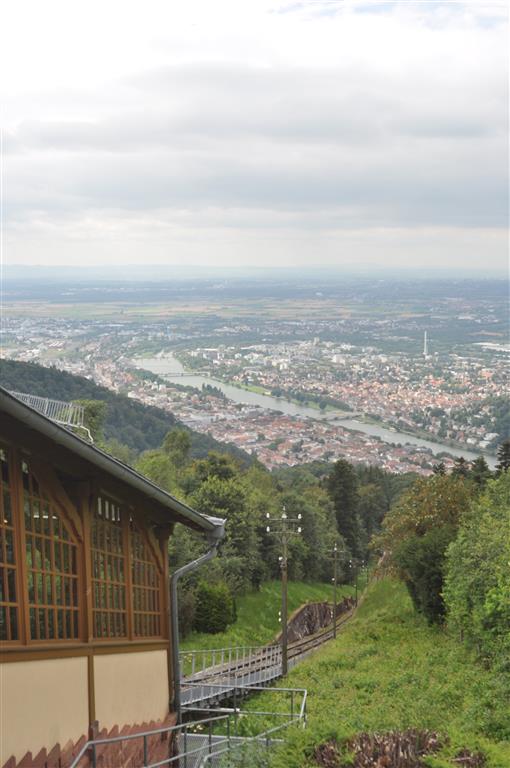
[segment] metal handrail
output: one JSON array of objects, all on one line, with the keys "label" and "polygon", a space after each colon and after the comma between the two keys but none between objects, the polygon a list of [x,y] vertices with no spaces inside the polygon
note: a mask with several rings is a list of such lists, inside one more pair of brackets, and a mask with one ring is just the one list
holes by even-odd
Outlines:
[{"label": "metal handrail", "polygon": [[[179,655],[181,678],[192,678],[205,672],[211,672],[214,668],[226,665],[230,667],[234,665],[245,666],[247,661],[254,660],[268,653],[281,653],[281,643],[278,639],[273,642],[265,645],[251,646],[235,646],[215,648],[180,650]],[[331,623],[312,634],[289,644],[289,649],[297,649],[315,638],[321,638],[328,639],[333,631]],[[337,616],[336,627],[341,626],[352,614],[352,606]],[[184,675],[184,668],[186,664],[191,664],[191,669],[188,675]]]},{"label": "metal handrail", "polygon": [[[95,753],[98,746],[106,745],[143,738],[144,756],[147,750],[147,737],[165,733],[169,734],[176,731],[186,730],[189,724],[176,724],[176,725],[142,731],[135,733],[97,739],[88,740],[83,746],[74,759],[68,768],[77,768],[80,761],[88,751],[92,751],[93,758],[92,763],[93,768],[96,768]],[[214,717],[204,718],[203,720],[193,721],[190,726],[196,727],[202,724],[210,723],[221,720],[228,720],[230,715],[226,714]],[[144,768],[147,768],[148,763],[144,762]]]},{"label": "metal handrail", "polygon": [[[289,688],[285,687],[269,688],[262,686],[245,686],[241,685],[233,686],[227,683],[214,683],[215,687],[241,691],[246,694],[255,692],[276,693],[289,693],[291,701],[291,712],[290,717],[306,722],[306,709],[308,693],[307,688]],[[189,712],[219,712],[234,713],[239,711],[234,705],[234,708],[208,709],[200,707],[183,707],[184,711]],[[302,695],[301,705],[298,714],[294,715],[293,711],[294,707],[294,700],[297,693]],[[254,711],[249,710],[249,715],[256,715],[287,716],[283,713]],[[191,683],[191,685],[200,685],[200,683]]]},{"label": "metal handrail", "polygon": [[262,646],[243,646],[209,649],[199,649],[179,652],[179,659],[182,680],[209,674],[215,674],[217,670],[226,667],[226,671],[249,666],[270,657],[273,662],[276,656],[281,653],[281,646],[278,642]]},{"label": "metal handrail", "polygon": [[[286,691],[293,694],[297,692],[302,693],[303,696],[299,714],[287,722],[268,729],[262,733],[249,737],[241,737],[243,741],[239,741],[234,746],[237,748],[250,744],[259,742],[264,744],[267,751],[275,742],[282,742],[271,737],[271,735],[288,728],[296,722],[302,722],[302,728],[306,727],[306,711],[307,689],[268,689],[271,690]],[[228,752],[232,747],[230,739],[228,746],[222,749],[217,749],[204,756],[199,768],[203,768],[214,759]],[[274,716],[283,715],[283,713],[269,713],[255,712],[251,714],[266,715],[270,714]],[[216,743],[217,747],[225,743],[225,740]],[[260,687],[259,690],[267,690]]]},{"label": "metal handrail", "polygon": [[[268,689],[261,686],[235,686],[235,692],[242,694],[265,691],[290,694],[290,713],[278,712],[242,711],[236,707],[221,710],[222,714],[211,716],[197,720],[193,720],[188,723],[162,727],[134,733],[90,740],[85,743],[68,768],[77,768],[80,762],[88,753],[91,767],[97,768],[97,749],[103,746],[142,738],[143,768],[160,768],[165,765],[169,766],[179,760],[188,758],[208,748],[209,752],[200,762],[201,767],[211,758],[254,741],[265,741],[267,748],[271,743],[270,734],[283,730],[296,723],[301,723],[302,727],[306,727],[306,713],[307,689],[293,688],[278,688]],[[148,738],[158,735],[174,733],[184,736],[185,750],[182,754],[171,756],[155,763],[149,763],[148,754]],[[237,736],[237,719],[244,714],[252,716],[275,717],[286,717],[286,721],[270,728],[255,736]],[[187,748],[186,739],[201,734],[189,733],[202,727],[207,728],[207,743],[191,749]],[[213,728],[225,722],[227,732],[226,736],[213,735]],[[214,711],[190,707],[185,709],[187,714],[194,712],[209,712]],[[294,712],[295,695],[301,695],[301,704],[298,711]],[[234,716],[234,737],[231,736],[230,720]]]},{"label": "metal handrail", "polygon": [[80,404],[72,402],[67,402],[16,391],[10,391],[10,394],[53,421],[63,426],[70,428],[81,429],[86,432],[89,440],[93,443],[93,439],[89,429],[85,424],[85,407]]}]

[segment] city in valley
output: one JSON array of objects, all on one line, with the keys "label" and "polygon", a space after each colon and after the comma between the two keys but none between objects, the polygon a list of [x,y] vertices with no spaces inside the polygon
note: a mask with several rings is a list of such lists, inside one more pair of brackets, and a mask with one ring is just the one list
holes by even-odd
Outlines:
[{"label": "city in valley", "polygon": [[471,461],[482,452],[491,465],[498,446],[508,433],[510,419],[507,387],[509,348],[506,332],[506,293],[504,281],[404,280],[312,280],[304,278],[277,282],[184,280],[165,283],[45,283],[6,281],[4,295],[3,357],[34,362],[84,376],[109,389],[173,413],[183,424],[252,453],[269,468],[344,457],[355,463],[371,463],[395,472],[429,474],[439,460],[449,467],[460,454]]}]

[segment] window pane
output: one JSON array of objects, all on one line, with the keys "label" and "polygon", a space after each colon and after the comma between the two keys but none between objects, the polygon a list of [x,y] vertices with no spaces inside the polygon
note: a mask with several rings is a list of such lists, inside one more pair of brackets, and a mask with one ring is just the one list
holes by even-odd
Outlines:
[{"label": "window pane", "polygon": [[91,542],[93,569],[94,627],[96,638],[127,637],[126,592],[124,539],[122,527],[122,511],[117,503],[101,496],[97,501],[96,511],[91,530]]},{"label": "window pane", "polygon": [[[60,512],[42,492],[25,463],[24,478],[24,507],[27,532],[26,539],[27,562],[30,569],[28,576],[28,592],[30,624],[30,639],[35,640],[49,640],[78,639],[78,632],[68,633],[64,613],[59,607],[65,602],[69,608],[78,609],[78,589],[73,589],[70,581],[78,581],[77,547]],[[64,531],[68,532],[65,546],[61,543]],[[67,554],[67,558],[63,556],[62,547]],[[64,587],[69,581],[69,589]]]},{"label": "window pane", "polygon": [[161,636],[161,629],[159,573],[155,560],[145,538],[132,521],[130,530],[131,548],[131,574],[133,589],[134,631],[136,636],[141,637]]},{"label": "window pane", "polygon": [[12,512],[11,497],[10,492],[5,488],[2,495],[3,499],[3,512],[4,524],[8,525],[12,525]]},{"label": "window pane", "polygon": [[15,541],[17,521],[14,514],[11,495],[9,466],[7,449],[2,446],[0,450],[0,640],[5,641],[19,641],[17,594],[16,582],[17,572],[17,559]]}]

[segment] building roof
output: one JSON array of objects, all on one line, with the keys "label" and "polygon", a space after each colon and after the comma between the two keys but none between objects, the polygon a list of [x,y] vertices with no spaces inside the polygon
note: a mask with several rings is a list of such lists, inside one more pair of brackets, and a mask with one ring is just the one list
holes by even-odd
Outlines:
[{"label": "building roof", "polygon": [[84,460],[98,469],[131,488],[149,501],[168,511],[170,521],[177,521],[205,533],[210,540],[218,540],[223,538],[225,520],[204,515],[180,501],[126,464],[108,454],[45,416],[18,399],[2,387],[0,387],[0,412],[20,421],[30,430],[45,437]]}]

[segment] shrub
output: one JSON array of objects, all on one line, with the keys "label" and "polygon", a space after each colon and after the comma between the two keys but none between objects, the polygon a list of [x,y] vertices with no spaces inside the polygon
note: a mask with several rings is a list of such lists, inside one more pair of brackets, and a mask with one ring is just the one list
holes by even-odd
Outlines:
[{"label": "shrub", "polygon": [[447,550],[444,594],[449,624],[460,633],[463,638],[483,655],[502,663],[510,671],[510,473],[504,471],[498,479],[489,481],[483,494],[462,519],[458,535]]},{"label": "shrub", "polygon": [[235,610],[233,597],[226,583],[222,582],[215,584],[210,584],[202,581],[198,584],[195,595],[195,613],[193,623],[193,630],[206,633],[216,633],[224,631],[228,625],[234,622],[235,618]]},{"label": "shrub", "polygon": [[180,637],[186,637],[192,631],[194,623],[195,613],[195,591],[191,588],[184,589],[179,584],[178,607],[179,627]]},{"label": "shrub", "polygon": [[443,588],[443,576],[446,551],[455,534],[455,529],[451,526],[444,526],[433,529],[423,536],[414,536],[406,540],[397,550],[394,554],[395,561],[406,584],[415,608],[426,617],[429,623],[441,623],[445,613],[445,607],[442,594]]}]

